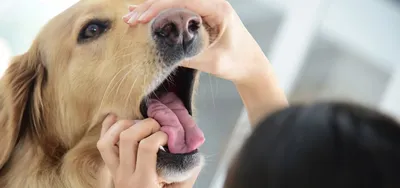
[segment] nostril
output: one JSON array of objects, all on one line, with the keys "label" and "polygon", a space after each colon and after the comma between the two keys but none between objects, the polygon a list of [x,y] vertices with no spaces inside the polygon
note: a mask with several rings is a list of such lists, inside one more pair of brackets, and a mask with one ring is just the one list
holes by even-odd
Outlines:
[{"label": "nostril", "polygon": [[176,24],[175,24],[171,22],[166,24],[157,30],[155,31],[155,35],[160,38],[168,41],[173,44],[179,42],[179,37],[180,33],[179,29]]},{"label": "nostril", "polygon": [[158,31],[156,31],[156,34],[162,37],[168,37],[174,29],[174,26],[172,24],[168,24],[162,28]]},{"label": "nostril", "polygon": [[189,21],[188,26],[188,32],[191,33],[197,32],[200,27],[200,21],[198,20],[193,19]]},{"label": "nostril", "polygon": [[161,37],[167,37],[173,34],[174,33],[178,33],[178,32],[176,27],[177,26],[172,23],[169,23],[165,25],[157,31],[155,33]]},{"label": "nostril", "polygon": [[197,19],[197,17],[192,17],[187,20],[184,30],[182,34],[183,34],[183,44],[185,49],[189,44],[190,46],[192,42],[195,38],[197,34],[200,27],[201,21],[200,19]]}]

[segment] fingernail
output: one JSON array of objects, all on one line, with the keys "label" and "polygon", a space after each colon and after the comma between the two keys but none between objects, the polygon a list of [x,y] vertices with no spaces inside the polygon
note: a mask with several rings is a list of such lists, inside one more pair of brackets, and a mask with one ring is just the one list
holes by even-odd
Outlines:
[{"label": "fingernail", "polygon": [[132,15],[132,12],[129,12],[129,13],[123,16],[122,19],[126,22],[129,20]]},{"label": "fingernail", "polygon": [[134,124],[136,124],[142,121],[143,120],[134,120]]},{"label": "fingernail", "polygon": [[158,148],[165,152],[166,151],[164,147],[162,146],[161,146]]},{"label": "fingernail", "polygon": [[122,17],[123,21],[126,22],[128,21],[129,15],[126,15]]},{"label": "fingernail", "polygon": [[132,12],[131,18],[128,20],[128,24],[131,24],[135,22],[138,16],[138,13],[136,12]]}]

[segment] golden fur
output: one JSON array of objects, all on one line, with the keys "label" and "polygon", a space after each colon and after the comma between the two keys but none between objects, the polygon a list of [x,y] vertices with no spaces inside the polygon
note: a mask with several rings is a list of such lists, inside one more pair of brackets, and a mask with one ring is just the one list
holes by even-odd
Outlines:
[{"label": "golden fur", "polygon": [[[24,54],[14,57],[0,83],[0,188],[61,188],[65,187],[78,188],[101,187],[104,183],[99,183],[99,179],[105,180],[109,175],[103,171],[104,165],[96,146],[99,136],[102,121],[107,113],[112,112],[118,115],[122,119],[133,119],[142,118],[139,109],[139,103],[155,80],[162,71],[153,43],[150,38],[148,25],[141,25],[131,28],[121,20],[122,16],[128,12],[128,4],[139,4],[142,0],[133,1],[115,0],[82,0],[50,21],[39,34],[28,51]],[[85,44],[77,44],[76,39],[81,28],[87,20],[94,17],[108,19],[112,22],[112,28],[103,36],[93,42]]]}]

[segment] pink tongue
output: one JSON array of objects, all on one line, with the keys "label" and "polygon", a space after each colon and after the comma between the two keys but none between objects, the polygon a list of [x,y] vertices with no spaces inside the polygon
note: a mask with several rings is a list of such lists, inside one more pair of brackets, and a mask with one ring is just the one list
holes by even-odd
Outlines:
[{"label": "pink tongue", "polygon": [[190,153],[200,147],[204,143],[205,139],[203,133],[197,126],[185,107],[184,107],[183,103],[173,92],[169,92],[158,100],[152,98],[149,102],[148,110],[147,112],[149,117],[155,119],[161,126],[161,130],[168,135],[168,148],[171,153],[178,154]]}]

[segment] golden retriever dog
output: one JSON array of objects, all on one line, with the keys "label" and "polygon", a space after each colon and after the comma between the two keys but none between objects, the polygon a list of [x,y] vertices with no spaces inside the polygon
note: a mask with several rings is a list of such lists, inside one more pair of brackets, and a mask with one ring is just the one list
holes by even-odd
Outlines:
[{"label": "golden retriever dog", "polygon": [[[210,31],[197,14],[184,9],[169,9],[162,12],[149,23],[130,27],[121,18],[128,13],[128,5],[142,3],[143,0],[82,0],[49,21],[43,28],[26,53],[13,58],[0,83],[0,188],[73,188],[102,187],[103,173],[106,168],[96,146],[101,130],[101,124],[107,114],[114,113],[121,119],[140,119],[157,116],[157,106],[150,110],[149,106],[152,100],[164,101],[165,105],[172,100],[176,108],[184,106],[188,117],[192,112],[192,99],[198,78],[198,71],[178,66],[183,60],[194,56],[210,45]],[[195,130],[190,130],[181,122],[183,127],[165,126],[165,131],[169,135],[168,146],[160,148],[158,154],[157,169],[160,176],[170,182],[182,181],[189,177],[194,169],[202,166],[203,157],[197,149],[204,140],[201,132],[194,124]],[[177,146],[172,143],[187,142]],[[181,115],[177,114],[175,118],[181,120]]]}]

